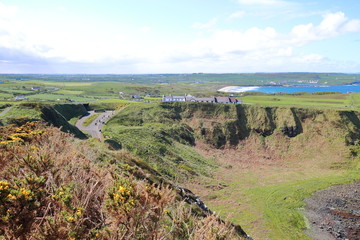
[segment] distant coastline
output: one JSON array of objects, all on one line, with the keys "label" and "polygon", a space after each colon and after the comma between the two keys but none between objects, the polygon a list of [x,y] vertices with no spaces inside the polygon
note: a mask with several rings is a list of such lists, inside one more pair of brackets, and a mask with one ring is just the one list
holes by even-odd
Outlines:
[{"label": "distant coastline", "polygon": [[216,91],[223,92],[241,92],[254,91],[260,88],[260,86],[226,86],[228,87],[224,87]]},{"label": "distant coastline", "polygon": [[227,86],[217,90],[218,92],[233,93],[249,92],[254,91],[252,92],[273,93],[280,93],[280,92],[284,93],[307,92],[311,93],[318,92],[337,92],[341,93],[356,92],[360,92],[360,85],[357,83],[351,83],[353,84],[339,85],[335,85],[313,84],[289,84],[283,85],[285,84],[271,85],[256,85],[258,86],[250,85]]}]

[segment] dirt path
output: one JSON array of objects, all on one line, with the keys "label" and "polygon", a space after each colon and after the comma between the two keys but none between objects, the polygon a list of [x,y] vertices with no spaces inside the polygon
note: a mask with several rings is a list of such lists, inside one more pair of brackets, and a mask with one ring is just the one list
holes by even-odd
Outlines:
[{"label": "dirt path", "polygon": [[87,126],[83,126],[84,121],[92,115],[96,113],[93,111],[89,111],[89,115],[83,117],[76,123],[76,127],[77,127],[81,130],[86,132],[92,136],[92,137],[97,138],[101,140],[103,136],[101,132],[102,128],[107,120],[114,114],[114,111],[107,111],[98,116],[92,123]]},{"label": "dirt path", "polygon": [[4,115],[13,107],[12,106],[5,108],[1,113],[0,111],[0,116]]},{"label": "dirt path", "polygon": [[310,225],[310,229],[304,232],[316,240],[328,240],[339,239],[360,240],[360,180],[357,181],[349,184],[333,186],[327,189],[318,192],[309,198],[305,200],[306,206],[304,214],[308,218]]}]

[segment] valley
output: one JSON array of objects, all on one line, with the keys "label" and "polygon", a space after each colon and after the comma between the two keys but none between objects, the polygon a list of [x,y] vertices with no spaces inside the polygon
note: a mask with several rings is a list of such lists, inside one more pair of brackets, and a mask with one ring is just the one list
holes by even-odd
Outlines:
[{"label": "valley", "polygon": [[[359,134],[357,113],[331,110],[318,110],[279,108],[266,108],[250,106],[232,106],[228,105],[164,103],[160,105],[124,109],[108,123],[104,134],[122,143],[125,148],[146,159],[149,164],[171,178],[176,179],[200,196],[210,208],[224,217],[229,216],[232,221],[242,226],[246,232],[256,239],[309,239],[302,231],[308,227],[301,210],[304,206],[304,199],[314,192],[332,185],[347,183],[359,178],[359,159],[352,157],[359,149],[354,141]],[[193,141],[183,133],[166,135],[172,129],[178,124],[184,124],[194,135]],[[207,162],[196,163],[194,156],[211,160],[211,164],[204,173],[195,170],[199,165],[203,166]],[[183,153],[177,153],[176,148],[187,149],[186,145],[192,145],[196,152],[190,157]],[[128,143],[127,131],[131,132],[136,141]],[[181,164],[176,172],[169,170],[176,163]],[[165,163],[166,171],[156,164],[159,160]],[[144,134],[145,131],[149,131],[144,138],[137,139],[137,133]],[[289,137],[287,129],[292,129],[296,132]],[[192,170],[182,172],[187,169],[181,166],[190,166]],[[148,135],[158,135],[156,138],[148,138]],[[154,145],[145,146],[150,140]],[[181,141],[185,146],[178,146]],[[155,152],[162,152],[160,157]]]},{"label": "valley", "polygon": [[[138,171],[125,174],[157,183],[161,182],[187,189],[197,196],[222,219],[226,219],[238,226],[255,239],[310,239],[313,221],[308,221],[304,213],[306,208],[305,199],[311,197],[313,193],[337,184],[346,184],[360,179],[360,147],[359,142],[360,134],[359,93],[318,93],[312,94],[302,93],[298,94],[248,94],[240,97],[244,104],[222,104],[186,102],[161,102],[153,97],[139,101],[116,98],[84,102],[35,102],[24,100],[15,102],[3,101],[0,106],[0,124],[6,128],[10,124],[22,125],[34,121],[43,121],[77,137],[85,144],[96,148],[101,145],[102,150],[97,150],[98,159],[104,159],[112,164],[127,164]],[[114,155],[123,154],[130,157],[115,160]],[[343,230],[338,230],[330,233],[334,236]],[[94,160],[96,164],[103,164],[101,160]],[[77,86],[76,82],[67,86]],[[138,170],[147,172],[140,174]]]}]

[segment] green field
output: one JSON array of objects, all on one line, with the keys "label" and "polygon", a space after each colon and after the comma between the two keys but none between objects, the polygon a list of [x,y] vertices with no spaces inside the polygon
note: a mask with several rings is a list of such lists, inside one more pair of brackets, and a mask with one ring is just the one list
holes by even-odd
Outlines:
[{"label": "green field", "polygon": [[336,94],[318,94],[302,93],[301,95],[289,94],[253,95],[247,95],[240,98],[244,103],[251,104],[255,104],[267,106],[278,106],[315,107],[322,107],[344,109],[359,109],[360,105],[360,93]]},{"label": "green field", "polygon": [[[74,101],[89,101],[97,99],[117,98],[125,100],[133,100],[131,95],[139,95],[143,97],[142,101],[158,102],[163,95],[173,94],[180,95],[189,94],[200,97],[205,96],[226,95],[226,93],[218,93],[217,90],[225,86],[238,85],[264,85],[274,82],[281,84],[289,84],[303,82],[316,82],[319,84],[340,84],[356,82],[360,81],[360,74],[341,74],[319,73],[281,73],[267,74],[173,74],[131,75],[4,75],[0,75],[0,79],[5,82],[0,84],[0,97],[5,98],[10,98],[17,95],[23,95],[31,101],[53,101],[57,99],[68,99]],[[269,94],[269,98],[264,97],[244,96],[244,102],[249,103],[285,105],[294,104],[298,105],[298,100],[292,96],[286,99],[286,96],[272,97],[273,95]],[[333,104],[336,107],[343,107],[351,105],[347,102],[336,101],[332,101],[331,98],[326,101],[310,99],[313,97],[308,96],[301,100],[308,106],[313,105],[325,106]],[[40,89],[32,90],[32,87],[40,87]]]},{"label": "green field", "polygon": [[66,95],[80,95],[84,93],[83,91],[79,90],[60,90],[56,92],[57,94]]}]

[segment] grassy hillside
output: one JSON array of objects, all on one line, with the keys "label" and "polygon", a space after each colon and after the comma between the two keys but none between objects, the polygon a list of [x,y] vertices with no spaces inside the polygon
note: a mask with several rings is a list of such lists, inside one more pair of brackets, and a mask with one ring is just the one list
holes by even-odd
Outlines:
[{"label": "grassy hillside", "polygon": [[0,116],[0,122],[4,125],[11,124],[15,124],[20,125],[30,121],[38,121],[40,120],[45,121],[53,126],[61,128],[61,130],[65,132],[69,132],[82,139],[86,138],[86,135],[73,125],[68,122],[69,119],[83,115],[86,111],[83,105],[56,105],[52,106],[47,104],[35,103],[20,103],[22,104],[13,105],[9,111],[5,114]]},{"label": "grassy hillside", "polygon": [[86,114],[87,113],[87,109],[81,104],[56,104],[52,106],[57,112],[58,112],[68,121],[73,118],[77,118],[82,116]]},{"label": "grassy hillside", "polygon": [[143,159],[152,167],[170,178],[182,180],[191,189],[204,198],[209,205],[223,216],[230,214],[233,221],[242,225],[254,237],[260,239],[309,239],[302,231],[306,227],[306,223],[300,209],[303,205],[303,200],[315,191],[334,184],[346,183],[360,178],[359,144],[360,130],[359,112],[327,109],[283,107],[264,107],[253,105],[232,105],[204,103],[162,103],[124,107],[108,124],[104,132],[108,138],[116,141],[137,156]]},{"label": "grassy hillside", "polygon": [[191,206],[183,201],[175,188],[159,176],[150,168],[140,168],[137,163],[139,159],[124,151],[115,152],[108,150],[104,144],[90,140],[80,141],[54,127],[48,127],[39,122],[28,122],[20,126],[12,126],[0,127],[0,239],[7,239],[145,239],[244,239],[241,229],[221,220],[214,215],[203,215],[196,206]]},{"label": "grassy hillside", "polygon": [[191,176],[199,174],[210,175],[214,164],[212,160],[205,158],[196,152],[192,147],[195,141],[192,129],[183,124],[178,124],[176,121],[177,117],[175,113],[154,105],[147,104],[145,105],[132,105],[124,108],[106,124],[103,132],[107,138],[117,142],[126,149],[147,162],[152,167],[168,178],[179,180]]},{"label": "grassy hillside", "polygon": [[[231,221],[244,227],[246,232],[258,239],[309,239],[302,231],[308,226],[301,212],[304,199],[314,192],[334,184],[346,183],[360,178],[360,113],[356,111],[312,108],[299,108],[283,106],[233,105],[204,103],[183,103],[131,104],[120,102],[105,102],[95,106],[115,107],[118,113],[108,121],[103,131],[107,142],[123,150],[116,151],[106,150],[105,145],[93,140],[80,141],[72,139],[68,150],[67,139],[55,130],[48,130],[52,135],[41,137],[42,130],[28,123],[24,125],[34,129],[26,130],[8,127],[2,127],[0,159],[9,159],[1,165],[4,170],[0,175],[12,190],[4,200],[8,205],[0,211],[6,218],[4,211],[10,209],[16,213],[10,222],[0,222],[8,229],[0,234],[16,234],[19,224],[14,219],[31,222],[38,226],[37,217],[29,219],[18,218],[24,212],[17,212],[12,204],[19,203],[7,198],[9,194],[25,198],[19,188],[31,191],[36,200],[27,213],[37,216],[44,214],[44,208],[34,208],[34,206],[56,206],[45,227],[55,221],[63,232],[55,233],[65,237],[84,236],[116,236],[112,230],[124,223],[110,220],[99,221],[97,213],[120,219],[119,211],[133,207],[126,202],[118,202],[121,189],[131,186],[135,192],[130,194],[138,206],[146,204],[143,200],[150,194],[144,187],[152,183],[156,184],[155,192],[161,191],[169,197],[154,209],[166,210],[164,214],[155,211],[160,222],[152,233],[161,234],[170,226],[172,233],[182,239],[192,238],[199,227],[206,226],[219,229],[225,226],[212,225],[218,221],[194,219],[188,215],[180,215],[189,210],[171,204],[174,198],[161,184],[174,187],[177,182],[186,186],[204,199],[206,203],[222,217],[230,216]],[[18,104],[0,118],[3,123],[15,122],[19,125],[36,120],[44,120],[56,126],[62,126],[64,131],[77,132],[66,120],[76,118],[84,111],[83,106],[71,105]],[[4,173],[29,163],[28,173],[46,177],[49,173],[56,174],[49,179],[62,179],[55,185],[47,184],[45,198],[30,185],[14,185],[19,178],[26,181],[27,176],[9,175]],[[78,210],[82,213],[82,193],[94,189],[88,176],[92,177],[103,187],[94,192],[94,206],[88,208],[86,217],[77,215]],[[58,165],[43,165],[40,161],[46,160],[44,153],[54,151],[55,147],[61,149],[52,155]],[[140,228],[135,238],[145,239],[149,236]],[[78,229],[87,219],[92,219],[86,229]],[[179,214],[180,225],[174,223],[174,214]],[[183,221],[191,229],[185,233],[179,230],[184,228]],[[96,222],[102,231],[92,231]],[[119,224],[107,228],[106,221]],[[132,218],[126,223],[132,225],[137,220]],[[233,236],[231,231],[226,230],[226,237]],[[38,170],[39,166],[46,166],[45,170]],[[134,208],[134,213],[138,213],[139,208]],[[21,234],[29,230],[22,228]],[[16,162],[12,157],[19,155]]]}]

